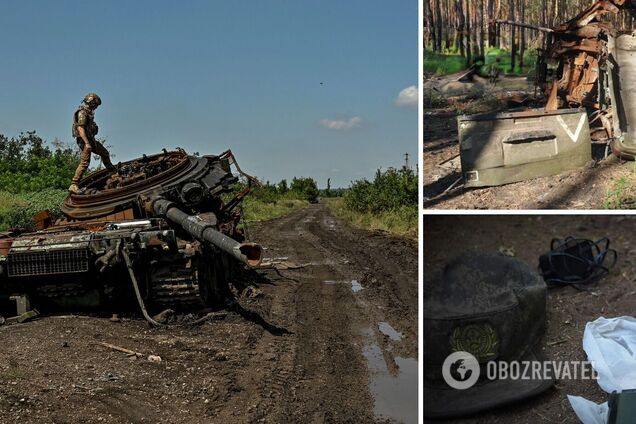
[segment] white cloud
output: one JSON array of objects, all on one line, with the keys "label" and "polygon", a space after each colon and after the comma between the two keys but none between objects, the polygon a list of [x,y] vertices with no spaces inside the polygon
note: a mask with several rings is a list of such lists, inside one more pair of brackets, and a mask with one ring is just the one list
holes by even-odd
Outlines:
[{"label": "white cloud", "polygon": [[416,86],[412,85],[400,91],[395,101],[395,105],[399,107],[418,107],[418,91]]},{"label": "white cloud", "polygon": [[339,120],[322,119],[320,122],[321,125],[326,128],[336,130],[348,130],[357,127],[359,127],[362,121],[360,117],[356,116],[346,120],[343,119]]}]

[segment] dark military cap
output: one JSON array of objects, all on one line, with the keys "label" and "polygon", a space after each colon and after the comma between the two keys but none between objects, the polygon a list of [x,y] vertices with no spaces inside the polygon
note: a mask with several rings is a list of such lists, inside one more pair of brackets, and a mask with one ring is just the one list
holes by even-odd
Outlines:
[{"label": "dark military cap", "polygon": [[[467,252],[451,261],[440,274],[424,281],[424,305],[423,352],[424,360],[424,416],[428,418],[438,418],[467,415],[522,399],[544,391],[554,384],[553,372],[537,373],[530,379],[487,379],[487,366],[488,362],[533,361],[544,361],[538,343],[544,331],[547,292],[545,283],[535,271],[519,260],[494,253]],[[468,388],[456,389],[447,383],[449,374],[457,377],[458,382],[465,378],[470,379],[472,370],[476,380]],[[468,352],[474,357],[469,365],[461,359],[455,362],[445,360],[454,352]]]}]

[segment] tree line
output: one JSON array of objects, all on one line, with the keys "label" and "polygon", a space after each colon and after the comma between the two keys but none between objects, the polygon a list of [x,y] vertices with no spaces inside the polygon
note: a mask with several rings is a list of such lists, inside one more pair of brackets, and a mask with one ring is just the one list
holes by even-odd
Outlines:
[{"label": "tree line", "polygon": [[48,143],[33,131],[26,131],[15,137],[10,137],[0,134],[0,191],[15,193],[40,191],[46,189],[63,189],[67,188],[79,162],[78,149],[63,143],[56,139],[52,143]]},{"label": "tree line", "polygon": [[[520,22],[542,27],[554,28],[571,19],[592,4],[594,0],[424,0],[423,5],[424,32],[423,37],[424,49],[440,53],[447,52],[459,53],[464,59],[467,65],[484,56],[488,48],[496,48],[508,50],[511,55],[511,68],[515,67],[516,59],[520,61],[519,66],[523,67],[525,49],[542,47],[543,36],[535,30],[508,25],[496,24],[497,19]],[[632,16],[628,13],[624,12],[619,14],[603,17],[608,20],[619,30],[631,30],[633,26]]]}]

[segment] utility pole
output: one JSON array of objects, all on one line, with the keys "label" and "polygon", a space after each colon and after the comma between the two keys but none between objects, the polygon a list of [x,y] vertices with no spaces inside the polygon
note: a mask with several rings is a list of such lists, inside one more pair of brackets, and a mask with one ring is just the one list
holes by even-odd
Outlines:
[{"label": "utility pole", "polygon": [[407,168],[409,168],[409,154],[407,153],[404,154],[405,159],[405,163],[404,167]]}]

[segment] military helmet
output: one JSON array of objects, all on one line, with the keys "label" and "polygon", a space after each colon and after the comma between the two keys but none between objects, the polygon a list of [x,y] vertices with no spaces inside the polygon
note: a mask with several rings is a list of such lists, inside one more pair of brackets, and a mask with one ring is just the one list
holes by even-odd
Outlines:
[{"label": "military helmet", "polygon": [[97,105],[97,106],[101,105],[101,98],[95,93],[91,92],[84,97],[84,103],[89,104],[93,103]]}]

